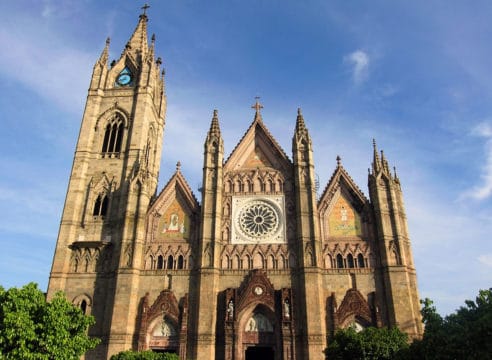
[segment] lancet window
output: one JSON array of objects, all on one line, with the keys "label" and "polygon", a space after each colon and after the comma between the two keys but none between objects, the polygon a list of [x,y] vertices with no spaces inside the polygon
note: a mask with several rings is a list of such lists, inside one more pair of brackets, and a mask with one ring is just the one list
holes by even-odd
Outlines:
[{"label": "lancet window", "polygon": [[109,199],[108,201],[108,196],[104,194],[99,194],[94,204],[93,212],[93,216],[99,217],[103,217],[107,215],[108,207]]},{"label": "lancet window", "polygon": [[121,150],[122,141],[123,135],[123,129],[124,127],[123,120],[119,114],[115,114],[106,126],[105,131],[103,142],[102,151],[103,157],[116,157]]}]

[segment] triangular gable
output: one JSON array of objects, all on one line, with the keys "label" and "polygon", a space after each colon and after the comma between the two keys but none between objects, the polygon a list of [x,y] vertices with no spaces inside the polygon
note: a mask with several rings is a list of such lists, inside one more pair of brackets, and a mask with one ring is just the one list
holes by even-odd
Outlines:
[{"label": "triangular gable", "polygon": [[254,169],[260,167],[270,167],[279,170],[286,170],[290,169],[292,163],[286,154],[270,133],[261,120],[255,119],[234,149],[225,163],[224,168],[227,171],[245,169]]},{"label": "triangular gable", "polygon": [[195,228],[199,212],[199,206],[198,202],[180,170],[177,170],[163,189],[155,201],[152,205],[148,214],[148,228],[149,232],[147,236],[148,241],[185,240],[190,240]]},{"label": "triangular gable", "polygon": [[318,208],[322,217],[327,223],[330,236],[362,236],[361,217],[362,213],[368,201],[349,175],[340,164],[334,172],[318,203]]}]

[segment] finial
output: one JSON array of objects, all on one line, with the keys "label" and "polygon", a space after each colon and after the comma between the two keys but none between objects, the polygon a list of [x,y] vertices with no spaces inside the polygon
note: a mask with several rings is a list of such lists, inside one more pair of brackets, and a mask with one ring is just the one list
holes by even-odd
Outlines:
[{"label": "finial", "polygon": [[255,109],[257,115],[258,114],[259,114],[261,109],[263,108],[263,107],[259,102],[260,97],[258,96],[255,97],[256,102],[255,103],[251,108]]},{"label": "finial", "polygon": [[180,171],[181,163],[179,160],[176,164],[176,171]]},{"label": "finial", "polygon": [[106,42],[106,46],[109,46],[110,42],[110,37],[107,37]]},{"label": "finial", "polygon": [[144,10],[143,11],[142,15],[145,16],[146,16],[146,12],[148,8],[149,8],[151,7],[147,4],[143,4],[145,5],[140,8]]},{"label": "finial", "polygon": [[153,33],[151,39],[152,43],[154,43],[156,38],[155,33]]},{"label": "finial", "polygon": [[376,149],[376,141],[373,137],[373,148]]},{"label": "finial", "polygon": [[213,115],[209,132],[209,136],[212,135],[216,135],[214,136],[220,137],[220,129],[218,117],[218,110],[214,109],[213,111]]},{"label": "finial", "polygon": [[338,154],[336,158],[337,163],[337,167],[340,167],[341,165],[341,158]]},{"label": "finial", "polygon": [[161,57],[158,57],[156,61],[157,64],[160,65],[162,64],[162,60]]},{"label": "finial", "polygon": [[393,167],[394,173],[394,178],[397,179],[398,179],[396,168],[396,166]]},{"label": "finial", "polygon": [[301,116],[302,115],[300,106],[297,111],[299,116]]},{"label": "finial", "polygon": [[165,76],[166,72],[165,73],[165,69],[163,69],[161,74],[163,75],[161,76]]}]

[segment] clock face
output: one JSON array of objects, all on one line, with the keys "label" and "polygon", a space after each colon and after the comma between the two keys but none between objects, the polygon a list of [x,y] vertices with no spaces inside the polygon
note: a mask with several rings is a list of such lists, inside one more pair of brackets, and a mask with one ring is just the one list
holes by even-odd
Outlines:
[{"label": "clock face", "polygon": [[129,68],[127,67],[125,67],[118,75],[116,79],[116,86],[126,86],[131,85],[133,78],[132,74]]},{"label": "clock face", "polygon": [[130,84],[132,79],[130,74],[124,73],[125,74],[120,74],[117,79],[117,83],[122,86],[125,86]]}]

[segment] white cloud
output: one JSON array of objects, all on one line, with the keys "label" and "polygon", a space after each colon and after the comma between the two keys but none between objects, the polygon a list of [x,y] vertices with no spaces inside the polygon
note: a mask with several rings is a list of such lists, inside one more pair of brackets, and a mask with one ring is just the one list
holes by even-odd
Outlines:
[{"label": "white cloud", "polygon": [[0,47],[9,50],[0,57],[0,71],[3,76],[9,77],[23,84],[46,99],[54,101],[65,109],[79,113],[82,108],[90,75],[90,71],[97,55],[86,53],[76,48],[66,46],[52,33],[26,34],[16,33],[4,28],[0,30]]},{"label": "white cloud", "polygon": [[488,267],[492,267],[492,253],[488,254],[484,254],[479,256],[478,258],[479,262],[487,266]]},{"label": "white cloud", "polygon": [[344,57],[344,61],[348,63],[352,66],[352,73],[353,81],[358,84],[366,80],[368,74],[368,70],[370,61],[369,57],[367,53],[361,50],[357,50]]},{"label": "white cloud", "polygon": [[478,200],[483,200],[490,197],[492,194],[492,127],[490,123],[483,122],[475,127],[472,131],[472,135],[485,138],[486,139],[485,146],[485,162],[482,168],[482,173],[481,177],[482,183],[466,191],[462,194],[461,198],[470,198]]}]

